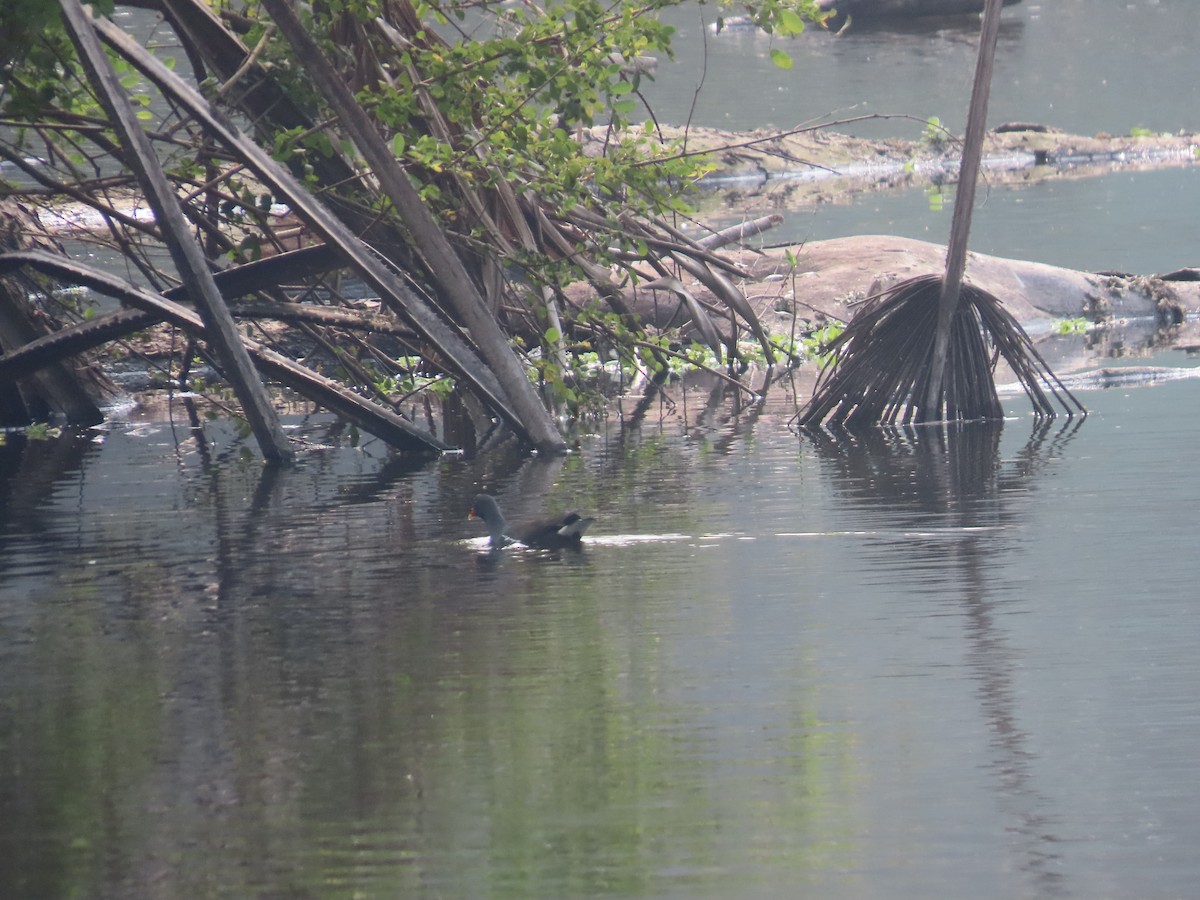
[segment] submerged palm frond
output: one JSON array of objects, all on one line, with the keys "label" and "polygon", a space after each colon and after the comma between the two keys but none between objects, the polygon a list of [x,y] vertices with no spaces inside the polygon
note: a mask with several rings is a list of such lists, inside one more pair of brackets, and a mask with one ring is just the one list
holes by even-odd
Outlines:
[{"label": "submerged palm frond", "polygon": [[1037,417],[1055,417],[1057,400],[1068,417],[1086,410],[1061,383],[1038,352],[1022,327],[991,293],[964,283],[951,326],[947,359],[937,408],[926,414],[923,408],[931,374],[942,277],[934,274],[909,279],[866,305],[828,349],[834,354],[834,364],[824,372],[809,403],[798,419],[801,426],[873,424],[902,424],[940,419],[996,419],[1004,415],[993,380],[995,368],[1000,357],[1009,365],[1031,399]]},{"label": "submerged palm frond", "polygon": [[1054,417],[1056,399],[1068,416],[1087,412],[1054,375],[1021,326],[991,293],[963,282],[974,194],[980,162],[1001,5],[1000,0],[986,0],[953,218],[944,274],[910,278],[865,306],[831,347],[836,363],[822,375],[810,403],[798,419],[802,426],[871,424],[926,423],[941,420],[1000,419],[1003,413],[994,382],[995,365],[1002,356],[1023,386],[1039,418]]}]

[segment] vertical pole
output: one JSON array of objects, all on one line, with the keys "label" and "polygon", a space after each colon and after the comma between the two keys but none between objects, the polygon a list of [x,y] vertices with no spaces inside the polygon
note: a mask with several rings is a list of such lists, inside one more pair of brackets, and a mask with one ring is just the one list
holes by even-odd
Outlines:
[{"label": "vertical pole", "polygon": [[937,326],[927,394],[918,419],[923,422],[935,420],[939,413],[948,349],[950,325],[958,305],[961,285],[965,270],[970,226],[982,149],[1002,4],[1002,0],[986,0],[983,16],[977,65],[968,115],[958,183],[955,198],[945,271],[940,294]]},{"label": "vertical pole", "polygon": [[255,369],[197,243],[189,231],[177,197],[159,163],[149,139],[141,127],[119,81],[96,36],[91,17],[78,0],[61,0],[64,22],[78,52],[82,64],[129,153],[129,162],[141,185],[190,299],[200,314],[217,357],[240,402],[263,455],[269,462],[287,462],[294,453],[273,409],[270,398]]}]

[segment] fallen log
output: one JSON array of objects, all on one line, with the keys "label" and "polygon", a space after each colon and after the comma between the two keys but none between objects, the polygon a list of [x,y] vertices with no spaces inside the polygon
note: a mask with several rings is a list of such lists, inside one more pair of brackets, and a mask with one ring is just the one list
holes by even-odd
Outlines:
[{"label": "fallen log", "polygon": [[384,260],[369,249],[342,221],[328,211],[300,182],[249,138],[213,110],[205,99],[111,22],[99,20],[93,24],[106,42],[174,101],[205,126],[210,133],[236,154],[272,192],[343,258],[394,310],[411,322],[429,343],[436,347],[457,375],[485,404],[525,438],[533,440],[523,418],[514,411],[507,392],[473,348],[429,303],[408,287],[396,271]]},{"label": "fallen log", "polygon": [[[255,366],[263,373],[399,449],[427,453],[452,449],[435,436],[405,420],[393,411],[353,392],[284,356],[266,348],[256,342],[243,338],[242,343]],[[0,255],[0,277],[24,265],[68,283],[84,286],[141,310],[153,319],[166,321],[201,340],[208,340],[208,329],[196,313],[164,297],[133,286],[111,275],[60,256],[40,251],[19,251]],[[25,347],[26,353],[35,354],[40,350],[35,342]],[[8,357],[0,357],[0,367],[6,363]],[[49,336],[45,341],[54,341],[56,336]]]},{"label": "fallen log", "polygon": [[135,173],[175,265],[203,319],[209,343],[237,397],[263,456],[270,462],[287,462],[295,455],[262,382],[255,376],[253,365],[237,333],[236,325],[214,282],[200,245],[189,229],[177,197],[113,67],[97,37],[93,18],[78,0],[61,0],[62,18],[88,78],[126,150],[126,163]]},{"label": "fallen log", "polygon": [[[407,340],[415,340],[414,332],[391,317],[331,307],[259,300],[249,303],[236,303],[240,296],[279,287],[282,282],[318,275],[342,266],[336,255],[325,245],[315,245],[230,268],[214,274],[214,282],[236,318],[301,322],[388,335]],[[159,323],[164,320],[150,311],[125,309],[98,315],[86,321],[62,328],[35,341],[32,334],[18,344],[11,344],[7,353],[0,357],[0,377],[19,378]],[[186,290],[181,286],[162,293],[165,298],[176,302],[186,299]]]},{"label": "fallen log", "polygon": [[374,123],[322,52],[289,3],[282,0],[261,1],[302,59],[309,77],[323,94],[370,165],[385,194],[395,206],[425,264],[459,321],[470,331],[473,342],[503,388],[524,430],[542,452],[564,452],[567,446],[545,407],[464,265]]}]

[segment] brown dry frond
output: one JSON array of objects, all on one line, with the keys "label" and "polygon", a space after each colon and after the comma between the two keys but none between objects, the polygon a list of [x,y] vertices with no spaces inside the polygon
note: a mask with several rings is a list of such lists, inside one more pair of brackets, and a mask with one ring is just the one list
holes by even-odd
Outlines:
[{"label": "brown dry frond", "polygon": [[965,283],[951,327],[948,359],[937,410],[922,416],[921,404],[928,389],[942,279],[938,274],[909,279],[864,306],[830,348],[835,362],[822,374],[810,402],[797,418],[803,428],[823,425],[906,424],[943,418],[950,420],[997,419],[1004,416],[993,378],[1000,357],[1010,366],[1032,402],[1036,417],[1054,418],[1057,402],[1068,417],[1086,410],[1058,380],[1017,321],[992,294]]}]

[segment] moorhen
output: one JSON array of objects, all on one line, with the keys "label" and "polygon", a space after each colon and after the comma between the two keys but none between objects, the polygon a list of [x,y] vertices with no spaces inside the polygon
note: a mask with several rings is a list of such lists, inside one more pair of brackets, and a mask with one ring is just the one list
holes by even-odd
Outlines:
[{"label": "moorhen", "polygon": [[489,530],[491,548],[498,549],[514,542],[534,549],[559,549],[580,547],[582,535],[593,521],[592,517],[582,517],[575,511],[562,517],[547,519],[514,528],[510,527],[502,513],[496,500],[490,495],[480,493],[474,499],[468,518],[481,518]]}]

